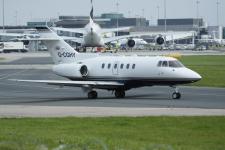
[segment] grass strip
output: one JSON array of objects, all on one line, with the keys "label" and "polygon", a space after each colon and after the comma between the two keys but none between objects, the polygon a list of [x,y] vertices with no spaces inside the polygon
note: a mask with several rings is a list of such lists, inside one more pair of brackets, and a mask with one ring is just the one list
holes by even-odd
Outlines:
[{"label": "grass strip", "polygon": [[193,84],[194,86],[198,86],[217,87],[225,87],[225,56],[183,56],[180,60],[184,65],[193,70],[197,72],[202,76],[202,80],[198,82]]},{"label": "grass strip", "polygon": [[81,150],[91,150],[95,149],[100,150],[170,150],[225,150],[225,117],[141,117],[137,118],[121,117],[115,117],[111,118],[53,118],[49,119],[38,118],[34,119],[30,118],[14,119],[0,119],[0,150],[20,150],[53,149],[64,149],[68,150],[72,149]]}]

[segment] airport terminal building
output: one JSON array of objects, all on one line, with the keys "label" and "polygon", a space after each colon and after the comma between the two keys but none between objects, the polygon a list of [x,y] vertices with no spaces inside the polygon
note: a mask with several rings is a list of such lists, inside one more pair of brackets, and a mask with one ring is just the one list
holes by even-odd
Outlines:
[{"label": "airport terminal building", "polygon": [[[209,37],[224,38],[225,36],[225,28],[221,27],[211,26],[206,26],[206,24],[202,18],[197,19],[195,18],[189,18],[167,19],[158,19],[157,24],[158,25],[150,26],[150,21],[145,18],[126,18],[123,14],[111,13],[105,13],[100,16],[97,16],[93,19],[103,28],[113,28],[120,27],[124,27],[128,26],[133,27],[131,31],[132,32],[164,32],[165,30],[165,24],[166,26],[166,31],[183,31],[181,32],[190,31],[194,31],[199,33],[199,35],[209,34]],[[59,18],[54,20],[50,20],[47,24],[50,26],[53,26],[67,28],[82,28],[87,24],[89,20],[89,16],[59,16]],[[27,25],[28,28],[32,28],[38,25],[38,26],[42,25],[46,25],[46,23],[47,22],[28,22]],[[126,33],[120,33],[120,35],[123,34],[128,34]]]},{"label": "airport terminal building", "polygon": [[[196,32],[198,36],[197,38],[201,38],[202,35],[208,38],[219,38],[217,39],[225,38],[225,28],[220,26],[207,26],[202,18],[197,19],[195,18],[190,18],[164,19],[157,19],[157,25],[150,25],[150,21],[143,17],[129,18],[124,17],[124,15],[119,13],[105,13],[100,16],[94,17],[94,20],[103,28],[107,28],[126,27],[128,26],[133,28],[128,32],[119,32],[119,35],[123,35],[135,33],[158,32],[173,31],[190,32],[188,31]],[[11,32],[20,33],[23,31],[21,30],[12,30],[15,29],[33,29],[37,26],[46,26],[46,24],[49,26],[53,26],[67,28],[83,28],[89,21],[89,16],[63,16],[63,15],[56,19],[50,19],[49,21],[43,20],[45,21],[29,21],[26,26],[16,26],[6,27],[6,32],[11,33]],[[76,33],[72,33],[60,32],[61,35],[79,37],[82,35]],[[0,36],[0,42],[5,40]],[[189,38],[189,44],[192,40],[192,38]],[[195,38],[197,37],[192,37]]]}]

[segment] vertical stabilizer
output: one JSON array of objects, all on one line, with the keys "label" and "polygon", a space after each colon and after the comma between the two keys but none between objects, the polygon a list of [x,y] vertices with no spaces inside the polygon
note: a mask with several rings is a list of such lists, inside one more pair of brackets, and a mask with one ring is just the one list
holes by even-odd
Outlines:
[{"label": "vertical stabilizer", "polygon": [[91,0],[91,5],[90,18],[90,22],[93,22],[94,18],[94,13],[93,0]]},{"label": "vertical stabilizer", "polygon": [[76,61],[77,57],[78,57],[79,53],[76,51],[60,37],[54,32],[49,28],[47,27],[36,27],[36,28],[40,35],[40,39],[39,40],[44,42],[44,43],[47,47],[50,52],[51,55],[55,64],[66,63],[70,63]]}]

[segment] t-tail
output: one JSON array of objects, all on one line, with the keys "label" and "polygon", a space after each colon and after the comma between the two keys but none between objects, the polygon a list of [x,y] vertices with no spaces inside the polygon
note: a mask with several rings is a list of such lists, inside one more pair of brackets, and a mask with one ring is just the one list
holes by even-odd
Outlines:
[{"label": "t-tail", "polygon": [[76,51],[60,37],[53,31],[50,28],[46,27],[36,27],[36,28],[40,35],[40,39],[37,40],[43,41],[43,42],[47,47],[52,57],[55,64],[68,63],[75,62],[78,56],[80,54]]},{"label": "t-tail", "polygon": [[94,21],[94,13],[93,0],[91,0],[91,5],[90,18],[90,23],[93,23]]}]

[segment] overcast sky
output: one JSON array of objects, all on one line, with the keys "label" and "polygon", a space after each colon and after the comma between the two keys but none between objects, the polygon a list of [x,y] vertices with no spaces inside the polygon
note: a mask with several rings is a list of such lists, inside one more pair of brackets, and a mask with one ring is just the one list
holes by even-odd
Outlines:
[{"label": "overcast sky", "polygon": [[[89,15],[90,9],[90,0],[5,0],[5,24],[10,25],[22,24],[26,24],[27,21],[40,19],[44,20],[50,18],[56,18],[60,15]],[[144,16],[150,20],[150,24],[155,23],[158,16],[157,6],[159,6],[160,12],[160,18],[164,18],[164,0],[93,0],[95,9],[94,12],[95,15],[99,15],[103,13],[116,12],[117,9],[116,4],[118,1],[119,5],[119,12],[123,13],[127,17],[131,17]],[[192,18],[197,16],[197,7],[196,0],[167,0],[167,18]],[[205,19],[209,25],[217,25],[217,0],[200,0],[199,9],[199,15]],[[222,14],[225,14],[225,0],[218,0],[220,4],[219,5],[219,21],[221,25],[225,25],[225,16]],[[2,24],[2,0],[0,0],[1,4],[0,21],[1,26]]]}]

